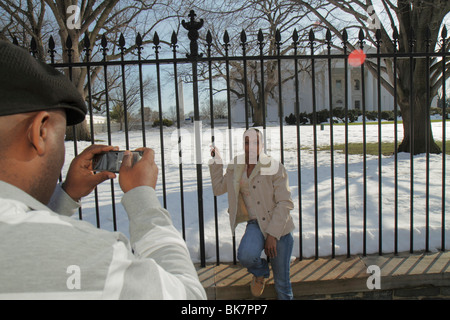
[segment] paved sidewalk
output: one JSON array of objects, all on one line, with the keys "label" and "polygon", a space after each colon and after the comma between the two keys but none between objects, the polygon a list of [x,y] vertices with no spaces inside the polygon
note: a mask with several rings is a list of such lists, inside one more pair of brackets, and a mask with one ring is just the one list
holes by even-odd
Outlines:
[{"label": "paved sidewalk", "polygon": [[[450,299],[450,252],[436,252],[434,253],[402,253],[398,255],[388,254],[382,256],[376,255],[327,258],[295,260],[291,266],[291,280],[295,299],[414,299],[429,298]],[[236,265],[230,264],[208,265],[204,268],[198,268],[198,273],[209,299],[228,300],[252,299],[249,288],[252,276],[239,263]],[[375,278],[376,274],[368,273],[368,266],[380,267],[381,275],[379,279],[380,288],[369,289],[367,284],[369,277]],[[268,281],[261,299],[276,299],[272,275]]]}]

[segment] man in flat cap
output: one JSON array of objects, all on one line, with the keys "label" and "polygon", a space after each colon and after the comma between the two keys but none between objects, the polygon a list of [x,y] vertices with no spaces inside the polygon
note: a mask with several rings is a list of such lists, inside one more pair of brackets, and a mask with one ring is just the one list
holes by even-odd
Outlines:
[{"label": "man in flat cap", "polygon": [[119,182],[124,193],[122,203],[130,219],[130,241],[122,233],[102,231],[89,223],[68,217],[80,207],[80,198],[90,193],[97,184],[117,176],[111,172],[92,173],[92,160],[95,155],[115,148],[111,146],[92,145],[72,161],[64,183],[56,185],[64,162],[65,149],[64,140],[67,125],[73,125],[85,120],[86,106],[81,96],[66,77],[54,69],[34,59],[26,50],[4,41],[0,42],[0,299],[205,299],[206,295],[192,263],[186,246],[178,231],[173,226],[168,212],[162,208],[155,193],[158,169],[155,163],[153,150],[146,148],[138,149],[143,152],[142,159],[132,166],[130,152],[126,152],[119,174]]}]

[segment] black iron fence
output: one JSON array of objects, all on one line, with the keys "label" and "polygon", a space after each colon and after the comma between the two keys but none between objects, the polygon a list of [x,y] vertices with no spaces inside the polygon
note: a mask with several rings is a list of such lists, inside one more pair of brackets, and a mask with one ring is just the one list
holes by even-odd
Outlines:
[{"label": "black iron fence", "polygon": [[[447,113],[446,106],[448,67],[448,41],[445,26],[436,48],[429,48],[424,52],[416,52],[414,33],[410,33],[409,52],[398,52],[399,35],[395,30],[389,44],[393,49],[391,53],[384,52],[380,31],[376,32],[375,47],[365,46],[365,34],[361,31],[356,41],[359,52],[353,50],[345,29],[335,45],[328,30],[322,42],[316,40],[313,30],[309,33],[306,47],[301,47],[298,32],[283,42],[278,31],[274,42],[277,48],[274,55],[266,53],[263,32],[258,35],[256,44],[259,53],[250,55],[245,31],[240,36],[241,54],[229,55],[230,37],[226,32],[221,44],[224,54],[213,54],[213,40],[209,31],[203,41],[198,41],[202,23],[192,14],[188,22],[182,22],[191,43],[188,54],[178,52],[175,32],[167,46],[161,43],[157,34],[153,37],[152,58],[142,58],[142,38],[137,36],[135,55],[127,60],[125,40],[122,36],[118,44],[122,57],[118,60],[108,60],[107,39],[101,41],[102,59],[91,59],[92,44],[85,40],[84,56],[82,62],[71,62],[72,45],[69,38],[64,49],[67,62],[55,63],[55,46],[52,40],[49,45],[51,64],[72,76],[74,70],[86,69],[87,101],[89,108],[91,143],[95,143],[91,74],[94,68],[100,68],[105,75],[103,84],[97,79],[104,91],[103,108],[107,126],[107,143],[112,145],[111,116],[113,105],[108,96],[110,84],[106,75],[114,68],[118,70],[122,94],[121,108],[127,111],[127,91],[129,87],[126,68],[131,66],[138,76],[137,100],[142,145],[146,146],[150,130],[145,117],[144,79],[146,66],[153,68],[158,115],[159,146],[149,145],[159,150],[161,195],[164,207],[168,208],[167,174],[178,166],[177,183],[170,186],[179,196],[176,212],[170,214],[180,221],[179,228],[187,241],[198,241],[199,262],[204,266],[207,259],[220,263],[221,250],[229,250],[236,263],[236,238],[232,238],[232,246],[221,246],[221,235],[230,234],[230,230],[221,230],[221,212],[226,212],[226,201],[211,197],[210,178],[205,175],[207,164],[204,144],[219,144],[217,137],[219,130],[225,158],[231,159],[236,154],[241,137],[232,130],[253,125],[258,113],[248,97],[256,82],[263,89],[268,81],[276,81],[272,92],[266,96],[262,91],[256,94],[262,113],[260,126],[266,135],[265,148],[270,153],[275,153],[288,170],[295,206],[297,257],[361,253],[373,253],[372,243],[378,239],[376,253],[405,251],[399,243],[408,236],[408,250],[445,250],[449,223],[445,213],[448,203],[446,140]],[[417,61],[426,59],[425,77],[427,83],[426,102],[429,107],[433,99],[430,81],[440,81],[439,102],[436,109],[428,109],[424,135],[430,136],[432,127],[435,136],[440,135],[442,154],[432,154],[428,145],[424,155],[414,156],[415,94],[412,77],[400,79],[409,83],[409,91],[402,97],[410,102],[410,118],[400,119],[398,81],[399,61],[408,62],[412,71]],[[182,68],[188,68],[194,124],[186,132],[184,114],[180,112],[182,100],[178,78]],[[163,111],[167,106],[161,69],[171,71],[173,94],[171,105],[176,105],[176,129],[164,127]],[[101,206],[97,189],[94,196],[97,226],[101,227],[100,216],[112,214],[113,228],[117,230],[115,194],[118,186],[111,181],[111,207]],[[218,126],[215,117],[214,96],[218,89],[223,89],[227,108],[225,124]],[[397,152],[403,127],[408,119],[411,138],[408,142],[411,152],[406,156]],[[210,117],[206,125],[202,123],[200,82],[206,88]],[[198,238],[186,239],[187,219],[197,219]],[[125,148],[130,148],[129,112],[123,112]],[[368,130],[377,126],[375,156],[369,152]],[[193,181],[186,178],[186,153],[195,169]],[[196,203],[184,198],[186,185],[196,190]],[[355,134],[361,143],[361,149],[355,157],[352,150]],[[270,61],[276,70],[269,79],[265,64]],[[387,100],[382,95],[385,82],[390,82],[390,91]],[[385,156],[383,146],[388,139],[391,144],[391,155]],[[221,88],[214,80],[219,68],[222,75]],[[439,243],[430,244],[431,233],[439,234]],[[205,253],[212,244],[215,248],[215,259]],[[239,82],[242,86],[243,100],[234,95],[239,86]],[[382,119],[383,111],[392,114],[391,123]],[[370,111],[367,99],[368,94],[373,96],[374,105]],[[438,120],[431,122],[430,110],[436,110]],[[175,137],[176,143],[166,147],[168,136]],[[375,125],[367,121],[369,112],[376,117]],[[350,122],[355,114],[360,117],[357,127]],[[205,230],[214,230],[214,236],[205,238]],[[237,75],[236,62],[242,68],[241,79]],[[160,52],[166,49],[171,56],[160,57]],[[282,46],[291,48],[285,54],[280,53]],[[319,126],[324,113],[328,122]],[[74,155],[78,152],[78,143],[75,138]],[[382,136],[388,131],[393,135],[389,139]],[[287,70],[290,76],[290,84],[286,86]],[[343,115],[336,124],[338,110]],[[332,50],[333,45],[341,46],[341,50]],[[417,237],[425,242],[417,246]],[[337,150],[340,143],[344,145],[342,151]],[[182,141],[189,138],[189,146]],[[391,79],[386,72],[390,68]],[[357,222],[358,230],[352,225]]]}]

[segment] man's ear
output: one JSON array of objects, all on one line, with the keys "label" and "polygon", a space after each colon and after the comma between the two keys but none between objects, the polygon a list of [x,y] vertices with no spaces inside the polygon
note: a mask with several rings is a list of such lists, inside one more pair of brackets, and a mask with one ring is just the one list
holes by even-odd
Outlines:
[{"label": "man's ear", "polygon": [[34,148],[39,156],[45,155],[46,149],[46,145],[49,133],[49,122],[50,114],[46,111],[40,111],[33,116],[31,123],[28,129],[28,139],[30,143]]}]

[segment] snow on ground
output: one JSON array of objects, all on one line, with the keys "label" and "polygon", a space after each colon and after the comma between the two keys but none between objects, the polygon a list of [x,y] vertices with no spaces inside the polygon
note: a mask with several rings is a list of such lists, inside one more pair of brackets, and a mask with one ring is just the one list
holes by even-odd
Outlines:
[{"label": "snow on ground", "polygon": [[[194,263],[200,261],[198,215],[197,176],[197,162],[202,163],[203,196],[206,260],[216,262],[216,235],[214,201],[208,167],[211,131],[208,124],[201,125],[202,146],[202,160],[196,160],[194,125],[185,125],[181,130],[183,154],[182,168],[183,182],[185,238]],[[297,130],[295,126],[283,126],[284,163],[289,175],[292,197],[295,207],[292,214],[296,227],[293,233],[295,241],[293,253],[297,258],[300,254],[299,227],[301,222],[303,258],[315,256],[315,216],[316,210],[314,173],[313,126],[300,126],[301,156],[301,189],[298,182],[297,151]],[[412,216],[413,226],[413,250],[425,250],[426,234],[426,154],[415,156],[413,162],[413,193],[411,198],[410,154],[398,154],[398,248],[400,252],[410,250],[410,222]],[[178,132],[176,128],[164,128],[164,168],[162,164],[159,127],[146,130],[146,145],[155,150],[159,173],[157,192],[162,204],[164,203],[162,177],[164,171],[167,208],[177,229],[182,233],[180,174],[178,152]],[[318,250],[320,256],[328,256],[332,253],[331,156],[330,151],[319,151],[317,155],[317,182]],[[351,254],[363,253],[363,155],[348,155],[348,172],[350,243]],[[429,186],[429,231],[430,250],[437,250],[441,248],[443,214],[442,205],[443,155],[430,155]],[[394,169],[395,161],[394,156],[383,156],[381,175],[382,249],[384,253],[394,252],[394,216],[395,198]],[[335,150],[334,155],[335,238],[336,255],[347,255],[347,218],[345,172],[345,155]],[[367,155],[367,254],[379,251],[379,179],[378,156]],[[232,249],[233,243],[227,211],[227,195],[217,197],[220,261],[233,261]],[[102,229],[114,231],[112,210],[111,183],[106,181],[98,187],[99,224]],[[242,128],[234,129],[230,132],[223,126],[215,128],[216,145],[221,152],[226,163],[229,158],[229,135],[233,137],[232,154],[242,153]],[[122,193],[116,178],[114,185],[117,230],[129,236],[127,214],[120,203]],[[280,160],[280,127],[268,125],[266,131],[268,154]],[[97,226],[94,193],[83,199],[82,218]],[[349,142],[363,142],[363,125],[349,125],[348,130]],[[446,155],[445,180],[445,212],[450,208],[450,185],[449,180],[450,156]],[[317,125],[317,145],[330,145],[330,125],[324,125],[323,130]],[[129,136],[130,150],[143,146],[142,131],[130,131]],[[394,124],[383,124],[381,141],[394,142]],[[345,143],[345,125],[334,125],[334,144]],[[378,142],[378,125],[367,125],[366,142]],[[66,163],[63,169],[64,176],[74,155],[74,143],[69,141],[66,145]],[[114,132],[111,143],[125,149],[125,132]],[[450,214],[445,214],[444,219],[446,248],[450,248]],[[442,122],[433,122],[433,132],[435,140],[442,140]],[[244,233],[245,224],[240,224],[236,231],[236,245]],[[107,133],[95,135],[98,144],[107,144]],[[77,142],[78,153],[88,146],[90,142]],[[402,125],[398,124],[399,142],[403,137]],[[446,130],[450,133],[450,122],[446,121]]]}]

